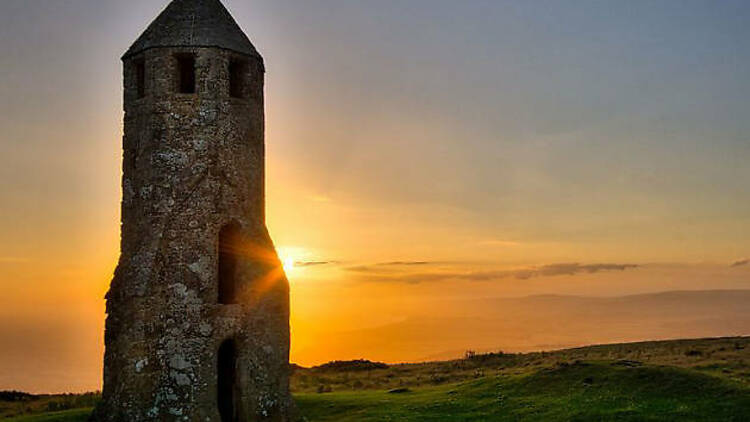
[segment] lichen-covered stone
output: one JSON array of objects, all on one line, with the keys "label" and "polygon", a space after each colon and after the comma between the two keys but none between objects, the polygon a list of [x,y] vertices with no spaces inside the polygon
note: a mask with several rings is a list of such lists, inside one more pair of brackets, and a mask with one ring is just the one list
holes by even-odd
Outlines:
[{"label": "lichen-covered stone", "polygon": [[[124,142],[121,257],[107,299],[103,400],[91,419],[101,422],[175,421],[220,422],[219,347],[229,339],[236,345],[234,417],[230,421],[291,421],[293,406],[288,387],[289,329],[289,287],[264,222],[264,147],[263,62],[218,0],[175,0],[124,57]],[[219,303],[219,237],[223,227],[237,226],[240,240],[234,272],[237,300],[231,304]],[[195,59],[195,93],[178,93],[178,57],[189,53]],[[230,95],[230,63],[244,63],[240,98]],[[191,45],[188,23],[200,29],[201,38]]]}]

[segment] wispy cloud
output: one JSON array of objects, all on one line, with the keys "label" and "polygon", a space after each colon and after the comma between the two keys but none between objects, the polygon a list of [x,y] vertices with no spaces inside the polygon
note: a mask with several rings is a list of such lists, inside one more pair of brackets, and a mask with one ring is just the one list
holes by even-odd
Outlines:
[{"label": "wispy cloud", "polygon": [[410,267],[422,267],[431,265],[433,263],[426,261],[393,261],[391,262],[384,262],[371,264],[357,265],[344,268],[348,271],[364,273],[397,274],[401,274],[410,271]]},{"label": "wispy cloud", "polygon": [[547,276],[574,275],[580,273],[595,273],[605,271],[622,271],[639,267],[639,265],[631,264],[614,264],[610,263],[598,264],[592,264],[584,265],[577,263],[562,263],[543,266],[537,269],[532,271],[529,277],[526,272],[524,274],[525,278],[530,278],[534,276]]},{"label": "wispy cloud", "polygon": [[739,260],[731,264],[731,267],[736,267],[745,266],[749,264],[750,264],[750,259],[741,259],[743,260]]},{"label": "wispy cloud", "polygon": [[[432,271],[413,271],[407,268],[387,268],[382,264],[352,266],[345,269],[352,272],[361,273],[363,278],[370,281],[384,281],[414,283],[431,282],[450,280],[461,280],[482,282],[509,279],[525,280],[542,277],[569,276],[580,274],[588,274],[613,271],[623,271],[638,268],[640,265],[632,264],[600,263],[596,264],[562,263],[516,269],[480,271],[461,271],[454,268],[438,268]],[[417,262],[410,265],[428,265],[430,262]]]},{"label": "wispy cloud", "polygon": [[431,262],[423,261],[394,261],[392,262],[385,262],[376,264],[376,265],[381,266],[410,266],[425,265],[429,265],[430,263]]},{"label": "wispy cloud", "polygon": [[337,262],[333,261],[296,261],[294,264],[295,267],[310,267],[328,265],[334,264]]},{"label": "wispy cloud", "polygon": [[377,272],[381,273],[384,271],[380,271],[377,267],[377,265],[357,265],[355,266],[351,266],[346,268],[347,271],[365,273],[373,272]]}]

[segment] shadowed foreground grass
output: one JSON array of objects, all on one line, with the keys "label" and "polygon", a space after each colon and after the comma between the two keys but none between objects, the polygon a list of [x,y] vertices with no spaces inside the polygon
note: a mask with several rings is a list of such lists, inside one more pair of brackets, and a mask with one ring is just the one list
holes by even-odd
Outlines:
[{"label": "shadowed foreground grass", "polygon": [[629,367],[611,363],[576,363],[527,375],[490,377],[458,384],[427,388],[396,394],[384,392],[363,392],[320,394],[309,393],[296,395],[299,406],[310,421],[524,421],[746,421],[750,414],[750,390],[734,382],[690,370],[652,366]]},{"label": "shadowed foreground grass", "polygon": [[90,414],[93,409],[87,408],[57,412],[53,412],[35,415],[23,416],[14,418],[2,419],[3,421],[14,422],[86,422]]}]

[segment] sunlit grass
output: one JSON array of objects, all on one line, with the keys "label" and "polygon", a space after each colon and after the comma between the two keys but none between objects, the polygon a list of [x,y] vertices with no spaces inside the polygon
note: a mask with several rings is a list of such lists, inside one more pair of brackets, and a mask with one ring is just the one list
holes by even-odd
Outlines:
[{"label": "sunlit grass", "polygon": [[[476,355],[468,353],[466,358],[452,361],[390,366],[365,362],[346,362],[313,369],[296,368],[292,377],[292,385],[296,401],[308,422],[369,422],[392,421],[416,422],[489,421],[745,421],[750,412],[750,337],[715,339],[667,341],[596,346],[545,353]],[[85,422],[90,412],[89,408],[43,414],[45,409],[75,405],[82,396],[38,396],[31,401],[0,402],[1,416],[28,414],[4,419],[13,422]]]},{"label": "sunlit grass", "polygon": [[742,421],[750,412],[750,390],[736,383],[692,370],[648,366],[635,368],[615,366],[609,363],[577,363],[525,375],[489,377],[463,383],[421,388],[397,394],[380,391],[346,392],[323,394],[309,393],[296,395],[296,399],[305,416],[312,422],[351,422],[402,421],[406,422],[455,421],[668,421]]}]

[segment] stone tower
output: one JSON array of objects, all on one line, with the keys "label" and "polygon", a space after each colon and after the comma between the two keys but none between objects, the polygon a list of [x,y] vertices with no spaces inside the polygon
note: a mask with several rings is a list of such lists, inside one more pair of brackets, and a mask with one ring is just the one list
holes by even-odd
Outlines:
[{"label": "stone tower", "polygon": [[264,64],[260,55],[219,0],[173,0],[124,55],[124,143],[121,257],[107,297],[103,400],[91,419],[102,422],[177,421],[207,422],[288,421],[293,407],[288,388],[289,328],[289,286],[264,223]]}]

